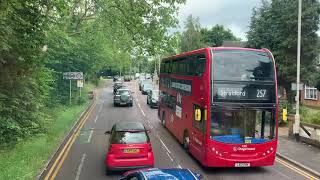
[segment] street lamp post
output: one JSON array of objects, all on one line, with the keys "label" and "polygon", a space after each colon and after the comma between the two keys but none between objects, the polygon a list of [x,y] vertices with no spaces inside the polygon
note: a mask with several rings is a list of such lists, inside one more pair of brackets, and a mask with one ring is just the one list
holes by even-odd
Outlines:
[{"label": "street lamp post", "polygon": [[297,80],[296,85],[297,83],[296,94],[296,110],[294,128],[294,134],[296,138],[296,140],[299,140],[300,122],[300,118],[299,107],[300,100],[299,98],[300,90],[299,86],[300,84],[300,64],[301,46],[301,18],[302,4],[302,0],[297,0],[299,1],[298,10],[298,32],[297,49]]}]

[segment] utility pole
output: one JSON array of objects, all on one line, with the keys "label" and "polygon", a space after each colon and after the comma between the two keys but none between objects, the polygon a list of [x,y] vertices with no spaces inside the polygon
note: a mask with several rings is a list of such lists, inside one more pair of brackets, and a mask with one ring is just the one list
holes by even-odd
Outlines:
[{"label": "utility pole", "polygon": [[296,98],[296,110],[294,128],[294,134],[296,138],[297,142],[299,140],[300,122],[300,116],[299,109],[300,97],[299,99],[300,89],[299,87],[300,83],[300,64],[301,46],[301,18],[302,4],[302,0],[299,0],[298,11],[298,32],[297,49],[297,80],[296,85],[297,83]]}]

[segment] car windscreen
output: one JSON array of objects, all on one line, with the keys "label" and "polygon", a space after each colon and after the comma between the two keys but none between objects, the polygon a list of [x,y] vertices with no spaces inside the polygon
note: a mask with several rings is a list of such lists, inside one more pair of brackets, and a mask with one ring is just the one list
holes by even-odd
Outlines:
[{"label": "car windscreen", "polygon": [[111,144],[138,144],[145,143],[149,142],[149,139],[145,131],[125,131],[115,131],[112,135],[111,140]]},{"label": "car windscreen", "polygon": [[212,62],[213,70],[213,80],[220,81],[218,80],[225,81],[270,81],[274,80],[274,69],[272,60],[267,52],[263,52],[247,50],[218,50],[212,52],[213,54]]}]

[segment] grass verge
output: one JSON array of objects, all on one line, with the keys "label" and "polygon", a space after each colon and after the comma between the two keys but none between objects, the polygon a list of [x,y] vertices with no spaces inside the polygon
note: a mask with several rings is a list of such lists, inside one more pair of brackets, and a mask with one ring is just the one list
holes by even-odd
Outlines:
[{"label": "grass verge", "polygon": [[88,103],[81,105],[77,105],[70,107],[60,107],[53,109],[53,116],[55,120],[51,125],[47,134],[39,135],[39,136],[27,139],[19,143],[12,149],[0,152],[0,179],[34,179],[38,174],[40,170],[54,151],[59,145],[61,141],[65,135],[72,126],[80,112],[81,112],[87,107]]},{"label": "grass verge", "polygon": [[[41,169],[47,161],[48,159],[60,144],[63,139],[74,123],[77,118],[85,109],[88,106],[89,102],[86,102],[81,105],[65,106],[61,106],[48,110],[49,115],[52,119],[48,125],[48,132],[31,138],[26,139],[20,142],[11,149],[4,150],[0,150],[0,179],[19,179],[24,180],[35,179],[38,174],[39,174]],[[86,94],[94,88],[94,85],[87,83],[84,89],[84,94]]]}]

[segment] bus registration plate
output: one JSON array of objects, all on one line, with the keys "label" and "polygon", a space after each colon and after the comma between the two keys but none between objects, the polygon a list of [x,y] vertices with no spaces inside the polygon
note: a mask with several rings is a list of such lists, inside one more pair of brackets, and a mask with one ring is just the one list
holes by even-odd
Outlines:
[{"label": "bus registration plate", "polygon": [[235,167],[250,167],[250,163],[235,163]]}]

